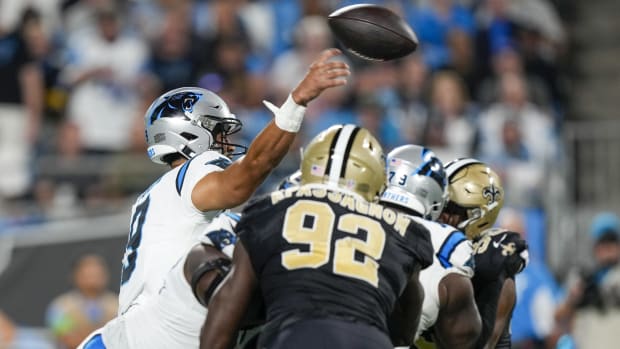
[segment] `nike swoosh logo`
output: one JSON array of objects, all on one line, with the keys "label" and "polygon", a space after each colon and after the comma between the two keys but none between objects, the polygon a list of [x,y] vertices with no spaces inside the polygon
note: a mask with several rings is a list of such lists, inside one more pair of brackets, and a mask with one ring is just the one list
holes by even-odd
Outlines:
[{"label": "nike swoosh logo", "polygon": [[494,240],[493,245],[495,248],[499,248],[499,247],[503,241],[506,237],[507,235],[505,234],[500,240],[499,242],[495,242]]}]

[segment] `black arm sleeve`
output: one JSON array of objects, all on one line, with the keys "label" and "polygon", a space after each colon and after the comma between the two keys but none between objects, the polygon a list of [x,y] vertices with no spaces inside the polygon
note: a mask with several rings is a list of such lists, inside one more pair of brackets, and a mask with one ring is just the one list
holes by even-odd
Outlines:
[{"label": "black arm sleeve", "polygon": [[479,349],[483,348],[489,339],[493,331],[496,318],[499,297],[503,283],[503,278],[491,281],[478,279],[474,276],[473,281],[476,303],[482,322],[482,331],[474,348]]}]

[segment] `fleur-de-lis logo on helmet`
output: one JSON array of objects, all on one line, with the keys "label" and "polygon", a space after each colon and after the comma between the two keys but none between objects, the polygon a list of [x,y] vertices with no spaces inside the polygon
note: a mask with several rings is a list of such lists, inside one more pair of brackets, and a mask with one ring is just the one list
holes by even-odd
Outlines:
[{"label": "fleur-de-lis logo on helmet", "polygon": [[487,199],[488,200],[488,204],[491,204],[499,200],[501,195],[501,191],[498,189],[492,184],[489,186],[484,188],[482,192],[483,197]]}]

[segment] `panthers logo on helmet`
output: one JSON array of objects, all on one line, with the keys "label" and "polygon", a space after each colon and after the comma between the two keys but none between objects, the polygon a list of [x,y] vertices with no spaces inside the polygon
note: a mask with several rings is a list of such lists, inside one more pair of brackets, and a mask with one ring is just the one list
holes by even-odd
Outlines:
[{"label": "panthers logo on helmet", "polygon": [[501,195],[501,191],[500,190],[496,188],[494,184],[491,184],[490,186],[483,188],[482,194],[484,198],[488,199],[488,204],[493,204],[491,203],[496,202],[500,199]]},{"label": "panthers logo on helmet", "polygon": [[194,106],[196,103],[202,96],[201,94],[193,92],[185,92],[183,93],[177,93],[166,98],[166,103],[161,103],[153,113],[150,120],[151,124],[156,120],[165,117],[179,117],[181,116],[190,121],[190,118],[185,115],[185,112],[193,112]]}]

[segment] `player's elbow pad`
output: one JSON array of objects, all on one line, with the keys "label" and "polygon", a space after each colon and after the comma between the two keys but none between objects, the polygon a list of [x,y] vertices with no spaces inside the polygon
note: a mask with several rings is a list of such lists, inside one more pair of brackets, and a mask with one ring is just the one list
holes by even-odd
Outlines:
[{"label": "player's elbow pad", "polygon": [[[191,286],[194,296],[202,305],[206,307],[213,294],[219,285],[229,273],[231,268],[231,260],[224,258],[219,258],[203,262],[192,274],[191,282]],[[198,285],[203,276],[210,271],[217,271],[217,275],[204,292],[201,298],[199,295]]]}]

